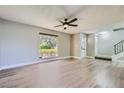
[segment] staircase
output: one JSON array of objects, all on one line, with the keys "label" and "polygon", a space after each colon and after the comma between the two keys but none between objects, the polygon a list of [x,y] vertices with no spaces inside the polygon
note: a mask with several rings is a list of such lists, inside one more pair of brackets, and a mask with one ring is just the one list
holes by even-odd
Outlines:
[{"label": "staircase", "polygon": [[124,40],[121,40],[121,41],[114,45],[114,55],[112,57],[112,61],[117,62],[124,62]]}]

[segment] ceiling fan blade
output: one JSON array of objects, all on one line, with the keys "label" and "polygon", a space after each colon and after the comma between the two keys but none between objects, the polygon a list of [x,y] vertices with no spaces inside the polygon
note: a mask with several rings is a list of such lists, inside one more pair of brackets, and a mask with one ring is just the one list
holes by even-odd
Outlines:
[{"label": "ceiling fan blade", "polygon": [[58,21],[63,24],[64,22],[60,20]]},{"label": "ceiling fan blade", "polygon": [[78,20],[79,19],[75,18],[70,21],[67,23],[71,23],[74,22]]},{"label": "ceiling fan blade", "polygon": [[69,24],[69,26],[73,26],[77,27],[78,25],[73,24]]},{"label": "ceiling fan blade", "polygon": [[64,25],[56,25],[58,26],[53,26],[55,27],[59,27]]}]

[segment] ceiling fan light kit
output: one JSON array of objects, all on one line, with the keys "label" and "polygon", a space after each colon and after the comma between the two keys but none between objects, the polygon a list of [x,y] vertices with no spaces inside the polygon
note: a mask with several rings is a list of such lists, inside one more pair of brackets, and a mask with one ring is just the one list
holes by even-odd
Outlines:
[{"label": "ceiling fan light kit", "polygon": [[67,28],[69,26],[66,24],[62,26],[65,26],[63,27]]}]

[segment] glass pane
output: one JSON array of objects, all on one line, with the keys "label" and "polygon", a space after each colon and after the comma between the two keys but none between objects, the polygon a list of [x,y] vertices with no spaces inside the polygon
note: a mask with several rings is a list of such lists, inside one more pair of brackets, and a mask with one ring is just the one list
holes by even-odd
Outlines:
[{"label": "glass pane", "polygon": [[58,51],[57,46],[57,37],[53,36],[45,35],[40,35],[40,54],[42,58],[48,58],[58,56],[58,54],[57,49]]}]

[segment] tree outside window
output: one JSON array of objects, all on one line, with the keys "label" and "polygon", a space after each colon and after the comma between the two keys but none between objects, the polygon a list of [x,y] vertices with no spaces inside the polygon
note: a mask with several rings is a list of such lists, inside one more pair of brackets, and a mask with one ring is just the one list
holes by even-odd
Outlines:
[{"label": "tree outside window", "polygon": [[40,35],[40,54],[42,58],[54,57],[58,55],[57,48],[57,37],[55,36],[44,35]]}]

